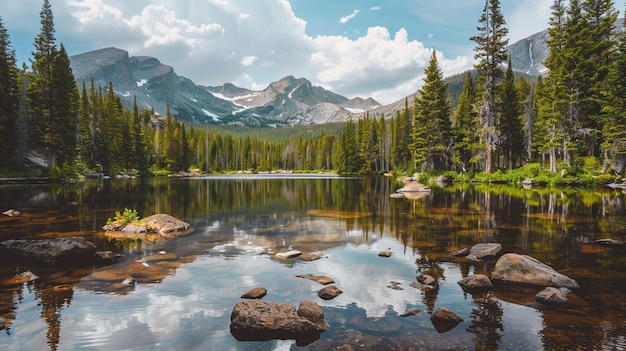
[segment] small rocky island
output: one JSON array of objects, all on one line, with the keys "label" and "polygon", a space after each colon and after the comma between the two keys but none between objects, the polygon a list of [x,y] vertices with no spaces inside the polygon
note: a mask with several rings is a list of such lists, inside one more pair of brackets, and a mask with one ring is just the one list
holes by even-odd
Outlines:
[{"label": "small rocky island", "polygon": [[153,243],[174,238],[182,235],[191,233],[193,231],[188,223],[184,222],[166,214],[157,214],[135,221],[128,223],[124,223],[118,220],[109,223],[103,226],[107,236],[117,238],[140,239],[148,242]]}]

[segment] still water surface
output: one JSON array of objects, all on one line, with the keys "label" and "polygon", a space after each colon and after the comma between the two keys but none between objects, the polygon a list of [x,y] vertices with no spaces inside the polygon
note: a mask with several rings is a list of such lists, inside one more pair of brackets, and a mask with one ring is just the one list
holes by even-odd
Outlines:
[{"label": "still water surface", "polygon": [[[514,187],[457,185],[433,189],[432,193],[412,199],[392,199],[389,195],[402,185],[387,177],[349,178],[329,176],[256,176],[191,178],[116,179],[65,184],[0,187],[0,210],[14,208],[24,212],[20,217],[0,217],[0,240],[22,238],[37,239],[80,235],[95,243],[98,248],[124,254],[124,258],[115,266],[68,269],[38,265],[1,251],[0,282],[28,269],[42,278],[17,286],[0,286],[0,315],[7,325],[0,333],[0,350],[329,350],[348,345],[355,350],[622,350],[626,348],[626,259],[624,247],[605,247],[589,242],[603,237],[626,241],[626,212],[624,194],[613,190],[523,189]],[[464,294],[456,282],[471,273],[488,273],[494,262],[477,262],[449,257],[449,253],[481,242],[500,242],[505,251],[530,255],[575,279],[581,284],[568,306],[545,308],[534,301],[538,288],[498,286],[494,292],[480,295]],[[331,328],[310,344],[298,346],[294,340],[238,341],[230,334],[230,312],[241,294],[259,285],[269,290],[264,300],[297,304],[302,300],[313,300],[322,306]],[[154,244],[106,238],[101,226],[123,208],[137,209],[142,216],[165,212],[191,224],[196,231],[169,241]],[[441,334],[434,329],[428,315],[440,307],[447,307],[465,320],[452,330]],[[320,284],[295,277],[300,274],[327,275],[345,293],[328,302],[317,297]],[[322,253],[322,259],[310,262],[276,259],[272,254],[290,249]],[[437,276],[439,288],[427,291],[411,286],[419,272]],[[132,287],[118,284],[133,271],[138,283]],[[400,317],[407,309],[420,309],[416,316]],[[382,249],[394,252],[390,258],[377,257]],[[137,266],[148,267],[138,274]]]}]

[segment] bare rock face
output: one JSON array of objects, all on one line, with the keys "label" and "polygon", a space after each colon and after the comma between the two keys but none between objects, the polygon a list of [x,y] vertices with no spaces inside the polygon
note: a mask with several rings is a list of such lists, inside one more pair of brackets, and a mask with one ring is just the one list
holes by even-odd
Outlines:
[{"label": "bare rock face", "polygon": [[487,291],[492,290],[493,286],[490,279],[486,275],[482,274],[475,274],[462,279],[457,282],[465,292],[474,293]]},{"label": "bare rock face", "polygon": [[96,246],[82,237],[67,237],[65,238],[60,238],[36,240],[8,240],[0,242],[0,246],[3,246],[14,253],[20,256],[37,261],[54,264],[73,265],[88,265],[94,263],[96,251]]},{"label": "bare rock face", "polygon": [[320,334],[330,327],[325,320],[322,308],[314,302],[308,301],[302,301],[298,309],[293,304],[270,302],[259,300],[244,299],[237,302],[233,308],[231,315],[231,322],[230,329],[233,336],[240,341],[265,341],[275,339],[294,339],[300,345],[305,345],[319,338]]},{"label": "bare rock face", "polygon": [[574,280],[556,271],[552,268],[530,256],[509,253],[502,256],[496,263],[491,279],[514,283],[541,286],[550,286],[559,288],[564,287],[571,289],[579,288],[579,284]]},{"label": "bare rock face", "polygon": [[475,261],[483,259],[494,259],[499,254],[502,249],[501,244],[497,243],[484,243],[480,244],[477,244],[472,247],[469,254],[466,257],[471,260],[475,260]]},{"label": "bare rock face", "polygon": [[444,307],[440,307],[436,312],[431,315],[431,321],[436,330],[440,333],[444,333],[452,329],[464,320],[455,313]]}]

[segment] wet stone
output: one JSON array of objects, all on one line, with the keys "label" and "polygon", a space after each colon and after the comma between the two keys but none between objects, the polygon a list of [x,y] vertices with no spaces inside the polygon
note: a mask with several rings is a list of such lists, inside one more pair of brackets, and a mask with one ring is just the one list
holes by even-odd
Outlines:
[{"label": "wet stone", "polygon": [[333,285],[322,289],[318,292],[318,296],[321,298],[325,300],[329,300],[333,299],[343,293],[344,292],[335,286]]},{"label": "wet stone", "polygon": [[391,251],[382,251],[378,253],[378,256],[381,257],[391,257],[392,253]]},{"label": "wet stone", "polygon": [[266,295],[267,294],[267,290],[263,287],[257,287],[253,289],[252,289],[241,295],[241,298],[248,299],[260,299]]},{"label": "wet stone", "polygon": [[400,314],[400,317],[407,317],[411,316],[416,315],[420,312],[420,309],[408,309],[410,310],[406,310],[404,313]]},{"label": "wet stone", "polygon": [[311,280],[323,285],[326,285],[331,284],[336,282],[331,278],[326,276],[324,276],[307,274],[305,275],[296,275],[296,277]]},{"label": "wet stone", "polygon": [[455,313],[444,307],[440,307],[436,312],[432,314],[430,318],[433,325],[438,333],[444,333],[454,328],[464,320]]}]

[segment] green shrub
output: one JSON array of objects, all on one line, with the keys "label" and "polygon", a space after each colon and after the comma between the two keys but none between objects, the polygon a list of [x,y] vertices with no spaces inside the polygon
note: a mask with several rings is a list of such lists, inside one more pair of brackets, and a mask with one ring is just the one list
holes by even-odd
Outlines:
[{"label": "green shrub", "polygon": [[123,213],[117,210],[114,219],[108,218],[107,221],[107,225],[114,223],[119,224],[123,226],[132,223],[140,221],[140,217],[137,210],[125,208]]}]

